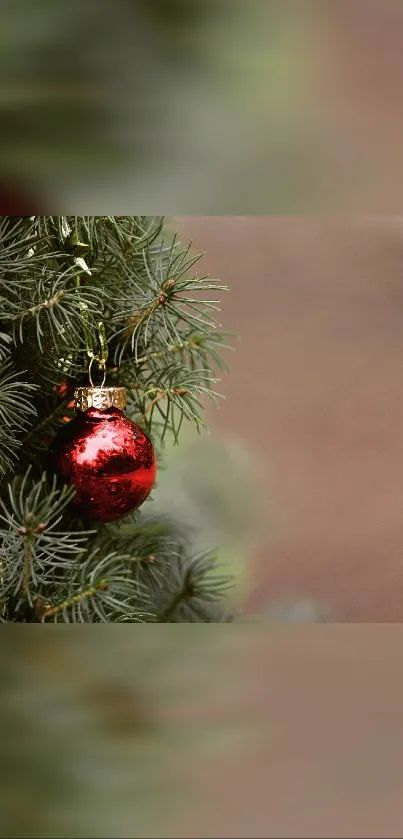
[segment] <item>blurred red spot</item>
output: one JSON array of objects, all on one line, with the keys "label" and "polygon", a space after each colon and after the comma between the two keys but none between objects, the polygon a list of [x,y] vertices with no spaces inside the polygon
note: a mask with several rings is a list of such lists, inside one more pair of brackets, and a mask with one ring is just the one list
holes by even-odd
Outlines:
[{"label": "blurred red spot", "polygon": [[25,191],[21,186],[13,185],[9,183],[0,182],[0,215],[25,216],[32,215],[38,212],[38,203],[37,198],[32,195],[29,190]]}]

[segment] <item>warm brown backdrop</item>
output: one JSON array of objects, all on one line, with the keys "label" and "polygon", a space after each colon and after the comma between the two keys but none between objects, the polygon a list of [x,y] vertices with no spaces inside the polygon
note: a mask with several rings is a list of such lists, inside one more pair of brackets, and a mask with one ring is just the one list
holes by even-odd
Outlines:
[{"label": "warm brown backdrop", "polygon": [[230,285],[231,293],[224,298],[222,317],[223,326],[240,334],[236,352],[231,358],[232,371],[221,384],[227,398],[218,412],[212,409],[208,420],[217,433],[237,436],[259,458],[267,492],[263,501],[268,516],[264,543],[255,557],[251,610],[262,610],[270,599],[291,596],[312,597],[331,604],[340,619],[352,621],[401,621],[403,615],[403,219],[322,219],[294,217],[209,217],[176,218],[182,237],[193,241],[195,248],[205,251],[204,268]]}]

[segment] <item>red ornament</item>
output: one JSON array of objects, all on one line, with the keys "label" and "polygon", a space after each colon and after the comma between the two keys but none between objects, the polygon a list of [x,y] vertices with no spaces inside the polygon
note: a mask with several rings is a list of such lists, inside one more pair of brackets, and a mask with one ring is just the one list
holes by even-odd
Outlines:
[{"label": "red ornament", "polygon": [[79,388],[75,395],[75,405],[79,410],[76,416],[62,428],[52,444],[50,466],[53,472],[57,473],[63,482],[74,485],[76,492],[73,502],[79,513],[87,517],[104,522],[116,520],[137,509],[147,498],[154,484],[156,475],[156,462],[152,443],[142,430],[125,415],[122,409],[125,403],[124,388],[103,388]]}]

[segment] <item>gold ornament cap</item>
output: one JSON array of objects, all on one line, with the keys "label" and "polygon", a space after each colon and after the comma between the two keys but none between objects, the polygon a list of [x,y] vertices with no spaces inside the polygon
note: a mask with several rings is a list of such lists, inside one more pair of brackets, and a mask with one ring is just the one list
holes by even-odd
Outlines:
[{"label": "gold ornament cap", "polygon": [[76,389],[74,394],[76,410],[83,411],[93,408],[103,411],[113,407],[123,410],[126,405],[126,387],[102,387],[80,387]]}]

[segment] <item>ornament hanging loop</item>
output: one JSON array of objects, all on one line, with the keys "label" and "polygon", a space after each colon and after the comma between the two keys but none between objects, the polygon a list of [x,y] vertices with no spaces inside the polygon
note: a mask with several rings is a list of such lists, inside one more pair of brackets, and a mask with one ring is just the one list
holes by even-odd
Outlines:
[{"label": "ornament hanging loop", "polygon": [[[88,373],[90,384],[92,388],[97,387],[103,387],[105,383],[106,377],[106,366],[105,361],[101,360],[95,356],[92,356],[89,364]],[[92,374],[92,366],[95,360],[103,371],[103,376],[102,381],[99,385],[95,385],[93,381]]]},{"label": "ornament hanging loop", "polygon": [[103,378],[101,384],[96,387],[103,387],[106,379],[106,363],[108,356],[108,349],[105,328],[102,321],[98,323],[98,335],[100,351],[99,354],[95,353],[92,349],[88,349],[88,353],[90,360],[88,374],[91,387],[95,387],[92,376],[92,367],[95,360],[103,372]]},{"label": "ornament hanging loop", "polygon": [[104,366],[108,358],[108,349],[104,323],[100,320],[97,325],[98,335],[99,348],[100,352],[98,353],[94,352],[93,349],[88,348],[88,353],[90,357],[97,360],[101,366]]}]

